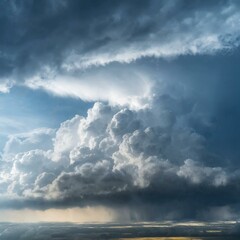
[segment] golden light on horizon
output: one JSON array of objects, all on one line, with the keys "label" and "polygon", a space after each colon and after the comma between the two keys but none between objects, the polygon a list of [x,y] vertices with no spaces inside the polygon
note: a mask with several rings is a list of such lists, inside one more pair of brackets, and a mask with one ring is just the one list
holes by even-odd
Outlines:
[{"label": "golden light on horizon", "polygon": [[108,208],[102,207],[87,207],[83,208],[77,208],[59,209],[37,210],[28,209],[16,210],[1,210],[0,221],[3,222],[22,222],[26,223],[27,222],[62,222],[85,223],[90,223],[97,222],[101,223],[114,221],[116,214],[113,210]]}]

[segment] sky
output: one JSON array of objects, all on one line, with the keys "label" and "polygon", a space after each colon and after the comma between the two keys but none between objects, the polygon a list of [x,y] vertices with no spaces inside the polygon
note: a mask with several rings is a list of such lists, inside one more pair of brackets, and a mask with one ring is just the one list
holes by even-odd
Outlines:
[{"label": "sky", "polygon": [[113,222],[177,220],[216,221],[238,220],[240,212],[239,196],[240,160],[240,94],[239,69],[240,53],[240,2],[236,0],[215,0],[209,1],[191,0],[104,0],[48,0],[36,1],[2,0],[0,4],[1,9],[0,20],[0,208],[6,217],[0,220],[23,222],[30,221]]}]

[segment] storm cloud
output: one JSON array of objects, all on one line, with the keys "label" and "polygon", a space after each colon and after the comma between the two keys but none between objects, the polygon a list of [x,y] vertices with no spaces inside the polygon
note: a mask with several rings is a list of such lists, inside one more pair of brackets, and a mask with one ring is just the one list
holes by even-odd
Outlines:
[{"label": "storm cloud", "polygon": [[84,116],[77,115],[63,122],[55,129],[45,127],[26,132],[10,135],[1,154],[0,179],[0,208],[28,208],[39,209],[96,206],[106,206],[114,209],[119,213],[128,212],[130,220],[182,219],[199,219],[224,220],[235,219],[240,210],[239,199],[239,143],[239,90],[238,75],[240,24],[239,5],[237,1],[139,1],[15,1],[2,1],[0,5],[5,10],[0,13],[0,29],[2,33],[0,39],[0,91],[6,94],[18,85],[36,91],[43,90],[54,96],[72,97],[95,103]]},{"label": "storm cloud", "polygon": [[[92,109],[89,109],[87,117],[76,116],[62,123],[58,130],[41,129],[25,134],[12,136],[6,144],[3,155],[5,162],[1,174],[2,207],[26,207],[40,208],[97,205],[109,205],[117,209],[128,207],[137,212],[137,218],[156,218],[161,212],[165,212],[167,217],[171,218],[169,211],[175,214],[172,217],[205,217],[202,211],[209,207],[209,209],[238,203],[238,183],[239,179],[237,170],[231,171],[226,167],[220,165],[215,155],[215,165],[208,164],[206,158],[213,158],[213,153],[208,148],[206,138],[188,125],[188,120],[192,114],[192,108],[180,110],[179,106],[186,104],[165,95],[153,100],[149,108],[142,110],[132,110],[96,102]],[[15,200],[6,203],[4,198],[10,198]]]}]

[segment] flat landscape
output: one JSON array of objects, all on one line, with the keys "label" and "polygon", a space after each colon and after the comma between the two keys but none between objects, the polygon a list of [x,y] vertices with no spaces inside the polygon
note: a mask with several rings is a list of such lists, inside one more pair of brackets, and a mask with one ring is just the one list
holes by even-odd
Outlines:
[{"label": "flat landscape", "polygon": [[3,240],[50,240],[54,239],[57,240],[94,240],[98,239],[103,240],[156,240],[239,240],[239,224],[230,222],[212,223],[176,223],[172,222],[160,223],[157,222],[153,223],[139,223],[124,225],[126,224],[83,224],[61,223],[50,223],[0,223],[0,239]]}]

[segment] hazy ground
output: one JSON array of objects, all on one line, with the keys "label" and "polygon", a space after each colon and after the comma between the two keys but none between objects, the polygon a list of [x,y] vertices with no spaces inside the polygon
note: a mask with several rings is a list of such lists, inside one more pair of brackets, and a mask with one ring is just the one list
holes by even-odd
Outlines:
[{"label": "hazy ground", "polygon": [[81,224],[59,223],[36,223],[32,224],[4,223],[0,223],[0,240],[44,240],[53,239],[58,240],[103,239],[116,239],[155,240],[234,240],[240,240],[240,224],[232,222],[210,223],[175,223],[171,222],[159,223],[155,222],[153,223],[140,223],[124,225],[122,224]]},{"label": "hazy ground", "polygon": [[[208,238],[202,237],[204,238],[200,237],[201,238],[197,237],[147,237],[143,238],[122,238],[118,240],[197,240],[212,239],[212,240],[217,239],[215,240],[220,239],[217,237]],[[221,238],[221,239],[225,239],[223,238]]]}]

